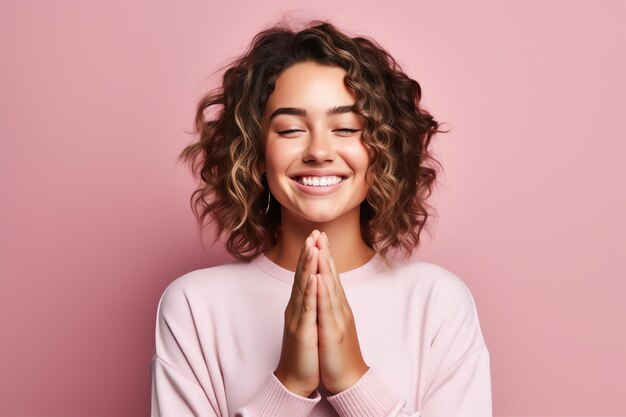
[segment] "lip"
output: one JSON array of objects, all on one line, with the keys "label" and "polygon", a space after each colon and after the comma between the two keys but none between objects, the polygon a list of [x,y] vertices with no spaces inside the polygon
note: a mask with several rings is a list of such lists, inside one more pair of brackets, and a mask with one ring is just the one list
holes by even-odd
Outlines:
[{"label": "lip", "polygon": [[[300,183],[296,180],[297,177],[290,178],[299,189],[305,193],[312,195],[326,195],[332,193],[341,187],[347,180],[347,178],[337,184],[326,186],[310,186],[304,185]],[[339,175],[335,175],[341,177],[345,178],[345,176]],[[308,176],[306,175],[300,175],[303,176]]]},{"label": "lip", "polygon": [[316,170],[304,171],[293,175],[289,178],[295,179],[299,177],[305,177],[310,176],[308,177],[319,176],[317,177],[326,176],[334,176],[346,178],[350,175],[337,171],[320,169]]}]

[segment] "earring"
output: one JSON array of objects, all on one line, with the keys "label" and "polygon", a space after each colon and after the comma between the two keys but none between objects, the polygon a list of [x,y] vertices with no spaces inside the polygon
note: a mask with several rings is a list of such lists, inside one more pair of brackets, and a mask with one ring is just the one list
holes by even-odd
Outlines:
[{"label": "earring", "polygon": [[264,212],[264,214],[267,214],[269,210],[271,197],[271,193],[269,189],[268,190],[268,199],[267,206]]},{"label": "earring", "polygon": [[[270,206],[271,197],[271,193],[269,189],[269,184],[268,187],[268,199],[267,206],[263,214],[267,214],[269,210]],[[264,172],[262,174],[265,178],[266,173]],[[267,182],[267,179],[264,181]]]}]

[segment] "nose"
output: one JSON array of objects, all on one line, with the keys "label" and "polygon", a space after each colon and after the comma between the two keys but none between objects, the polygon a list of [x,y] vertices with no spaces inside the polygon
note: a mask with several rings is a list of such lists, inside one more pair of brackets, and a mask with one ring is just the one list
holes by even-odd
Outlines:
[{"label": "nose", "polygon": [[332,161],[335,159],[336,152],[333,146],[332,139],[328,133],[322,131],[314,132],[312,131],[306,148],[303,154],[303,161],[313,161],[317,162]]}]

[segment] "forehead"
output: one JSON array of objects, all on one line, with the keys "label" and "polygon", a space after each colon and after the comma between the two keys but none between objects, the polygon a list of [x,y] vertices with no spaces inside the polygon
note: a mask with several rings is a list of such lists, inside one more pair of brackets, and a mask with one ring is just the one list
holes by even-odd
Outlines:
[{"label": "forehead", "polygon": [[353,104],[355,100],[353,93],[348,89],[344,82],[346,71],[342,68],[337,66],[323,65],[312,62],[302,62],[293,65],[282,72],[276,80],[275,87],[266,104],[264,114],[266,118],[275,108],[284,106],[305,108],[312,113],[318,112],[321,114],[331,107],[339,105]]}]

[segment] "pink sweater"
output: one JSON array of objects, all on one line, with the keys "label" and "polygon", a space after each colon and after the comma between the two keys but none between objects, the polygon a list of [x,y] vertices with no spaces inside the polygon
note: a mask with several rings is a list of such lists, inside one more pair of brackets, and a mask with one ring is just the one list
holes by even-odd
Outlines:
[{"label": "pink sweater", "polygon": [[393,269],[387,267],[377,253],[368,263],[339,275],[354,315],[362,354],[370,369],[354,385],[332,396],[320,385],[309,399],[287,391],[273,374],[281,353],[284,311],[290,296],[294,273],[281,267],[262,254],[250,262],[237,262],[194,271],[174,280],[163,293],[157,310],[156,351],[151,363],[152,397],[152,416],[320,417],[325,416],[360,417],[492,417],[490,358],[481,330],[473,297],[462,280],[441,266],[421,261],[396,261]]}]

